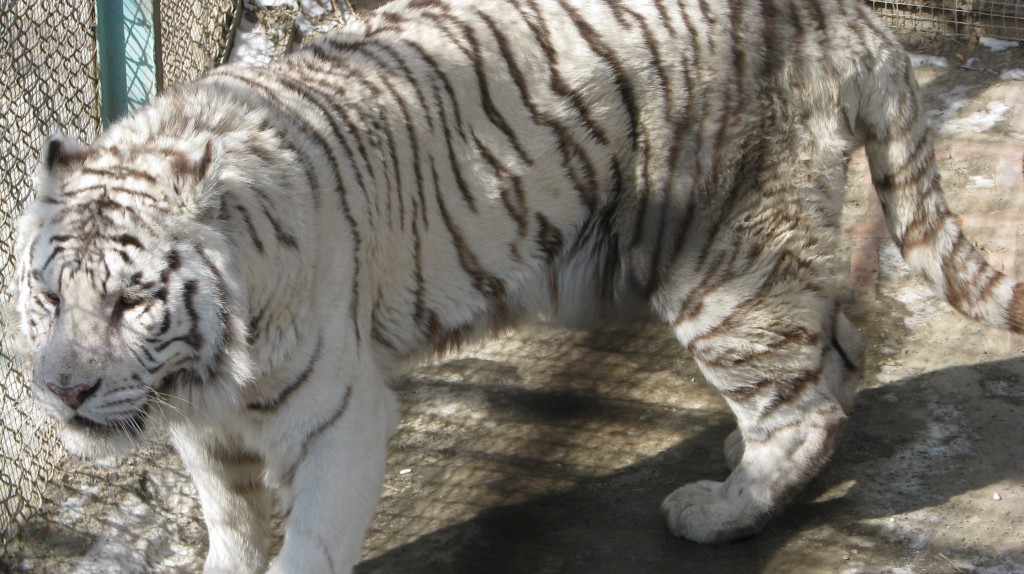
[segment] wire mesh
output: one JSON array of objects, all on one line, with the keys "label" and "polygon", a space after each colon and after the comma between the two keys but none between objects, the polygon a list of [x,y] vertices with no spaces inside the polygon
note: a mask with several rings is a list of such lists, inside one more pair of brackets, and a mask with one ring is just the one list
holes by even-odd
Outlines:
[{"label": "wire mesh", "polygon": [[[12,2],[0,2],[0,32],[3,40],[0,55],[0,169],[0,294],[5,309],[9,307],[11,278],[13,274],[13,221],[33,191],[38,152],[48,134],[59,129],[70,136],[91,140],[98,128],[95,28],[92,0],[68,0],[60,2],[37,2],[30,0],[16,0]],[[5,314],[3,335],[0,339],[0,474],[0,543],[5,550],[19,524],[41,504],[43,489],[63,454],[52,432],[32,410],[21,368],[13,354],[9,320]]]},{"label": "wire mesh", "polygon": [[[0,150],[0,224],[0,305],[9,312],[13,267],[14,221],[34,191],[39,149],[49,134],[58,131],[84,141],[92,141],[99,129],[99,99],[94,0],[64,0],[60,2],[37,2],[33,0],[0,1]],[[10,312],[4,313],[0,340],[0,510],[0,548],[5,556],[21,525],[47,502],[45,489],[60,469],[65,454],[51,427],[33,411],[22,364],[14,353]],[[225,60],[242,0],[203,0],[186,2],[158,2],[163,86],[188,81]]]},{"label": "wire mesh", "polygon": [[981,36],[1014,41],[1024,40],[1024,0],[865,0],[893,28],[937,33],[945,35],[968,36]]},{"label": "wire mesh", "polygon": [[230,51],[233,34],[241,14],[241,0],[204,0],[200,1],[164,1],[159,3],[160,51],[162,74],[162,86],[166,87],[193,80],[206,70],[225,62]]}]

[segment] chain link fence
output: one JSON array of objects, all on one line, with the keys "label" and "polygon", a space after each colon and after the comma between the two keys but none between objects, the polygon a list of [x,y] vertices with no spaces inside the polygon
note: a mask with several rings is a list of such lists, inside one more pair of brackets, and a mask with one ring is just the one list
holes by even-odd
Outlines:
[{"label": "chain link fence", "polygon": [[893,28],[927,32],[964,37],[987,37],[1004,40],[1017,41],[1024,40],[1024,0],[865,0]]},{"label": "chain link fence", "polygon": [[203,72],[226,61],[230,53],[233,36],[242,16],[241,0],[165,1],[159,4],[159,24],[160,64],[164,87],[191,81]]},{"label": "chain link fence", "polygon": [[[90,141],[97,132],[99,124],[95,23],[92,0],[69,0],[58,2],[37,2],[33,0],[15,0],[0,2],[0,179],[0,294],[5,309],[9,309],[10,279],[13,275],[13,222],[32,193],[39,149],[47,136],[58,129],[70,136]],[[5,314],[3,335],[0,339],[0,470],[0,544],[5,549],[22,521],[42,503],[43,491],[63,454],[51,429],[33,412],[20,366],[14,355],[9,333],[11,317]]]},{"label": "chain link fence", "polygon": [[[33,410],[22,365],[14,352],[11,334],[14,318],[9,312],[13,269],[14,221],[34,191],[39,151],[46,138],[56,130],[86,142],[94,140],[100,125],[95,0],[62,0],[58,2],[39,2],[35,0],[0,0],[0,195],[0,302],[5,310],[0,338],[0,535],[0,550],[5,554],[25,520],[49,502],[45,490],[59,472],[65,453],[50,426]],[[162,63],[163,86],[188,81],[227,59],[234,29],[241,15],[241,0],[205,0],[181,2],[165,0],[159,3],[159,59]]]},{"label": "chain link fence", "polygon": [[[39,150],[48,135],[57,130],[84,141],[91,141],[99,130],[98,77],[96,51],[96,19],[93,0],[0,0],[0,267],[0,305],[8,309],[13,268],[13,222],[32,193]],[[66,482],[71,471],[52,429],[33,411],[22,366],[14,355],[10,335],[12,317],[4,312],[0,342],[0,572],[10,566],[8,550],[24,522],[42,507],[58,503],[46,491],[48,485]],[[286,20],[286,37],[295,29],[295,15],[268,12],[261,16],[241,0],[158,0],[158,62],[163,87],[193,80],[205,70],[227,61],[238,26]],[[893,27],[961,36],[983,36],[1011,40],[1024,40],[1024,0],[921,0],[895,1],[865,0]],[[346,0],[305,0],[303,4],[317,1],[323,10],[316,13],[327,24],[339,14],[352,12]],[[377,0],[352,1],[357,12],[382,3]]]}]

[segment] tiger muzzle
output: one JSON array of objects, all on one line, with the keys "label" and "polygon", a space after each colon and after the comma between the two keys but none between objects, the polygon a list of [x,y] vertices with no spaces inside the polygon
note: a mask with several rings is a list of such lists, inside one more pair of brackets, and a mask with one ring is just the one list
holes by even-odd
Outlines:
[{"label": "tiger muzzle", "polygon": [[45,386],[67,406],[76,411],[90,396],[94,395],[96,391],[99,387],[102,379],[98,377],[95,381],[77,384],[72,382],[71,376],[66,375],[61,375],[58,379],[58,383],[46,382]]}]

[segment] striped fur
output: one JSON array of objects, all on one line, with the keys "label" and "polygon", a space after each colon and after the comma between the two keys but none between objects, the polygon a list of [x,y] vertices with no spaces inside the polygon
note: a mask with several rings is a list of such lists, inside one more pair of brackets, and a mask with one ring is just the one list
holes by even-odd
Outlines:
[{"label": "striped fur", "polygon": [[958,310],[994,326],[1020,331],[1024,322],[1024,288],[991,268],[966,241],[942,197],[928,130],[907,56],[860,0],[400,0],[264,69],[225,67],[169,92],[86,147],[57,137],[44,148],[40,193],[19,224],[18,303],[40,404],[60,423],[73,450],[95,455],[132,445],[150,421],[166,422],[199,486],[211,535],[207,572],[257,572],[268,566],[268,492],[275,492],[285,515],[286,537],[273,572],[346,572],[354,564],[380,492],[387,439],[396,422],[395,400],[386,384],[394,366],[537,314],[568,324],[651,314],[668,324],[734,410],[740,427],[726,444],[733,472],[726,481],[686,485],[666,497],[662,510],[673,533],[704,543],[754,533],[824,462],[851,406],[864,345],[841,311],[827,269],[833,256],[850,152],[864,144],[891,232],[910,266]]}]

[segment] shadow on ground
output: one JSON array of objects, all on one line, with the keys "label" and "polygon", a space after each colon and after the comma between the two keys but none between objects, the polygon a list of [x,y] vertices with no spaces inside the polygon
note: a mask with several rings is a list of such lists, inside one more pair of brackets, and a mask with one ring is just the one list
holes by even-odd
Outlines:
[{"label": "shadow on ground", "polygon": [[[472,518],[429,533],[360,564],[356,571],[362,574],[393,572],[584,573],[700,573],[861,571],[866,572],[1010,572],[1024,560],[1024,548],[1019,544],[994,551],[981,540],[960,539],[935,507],[969,503],[973,492],[989,493],[999,485],[1024,483],[1024,447],[1017,430],[1024,399],[1024,360],[1018,359],[940,370],[863,391],[830,465],[758,536],[731,544],[707,546],[676,539],[667,532],[657,511],[662,498],[678,485],[705,478],[720,480],[727,475],[720,446],[732,425],[720,422],[660,453],[604,477],[585,479],[565,491],[506,506],[486,508]],[[604,398],[596,396],[566,414],[579,426],[601,426]],[[516,409],[539,403],[532,391],[524,390]],[[537,454],[513,448],[507,456],[531,460]],[[985,520],[984,513],[966,513],[966,520]],[[1019,519],[992,528],[1021,526]],[[542,411],[522,416],[548,417]]]}]

